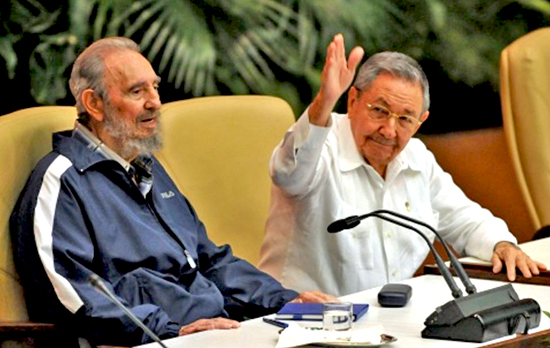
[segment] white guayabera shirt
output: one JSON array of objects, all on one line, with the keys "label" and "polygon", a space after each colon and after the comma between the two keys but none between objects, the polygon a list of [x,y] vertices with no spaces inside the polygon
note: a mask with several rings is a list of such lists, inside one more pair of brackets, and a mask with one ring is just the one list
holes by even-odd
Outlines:
[{"label": "white guayabera shirt", "polygon": [[[270,171],[273,181],[272,200],[259,267],[281,281],[283,285],[298,291],[320,290],[333,295],[340,296],[412,277],[427,255],[429,250],[424,240],[414,232],[376,218],[369,218],[353,229],[334,234],[327,233],[327,226],[333,221],[353,215],[361,215],[377,209],[387,209],[424,221],[438,230],[457,252],[489,260],[495,244],[500,241],[517,242],[504,222],[469,199],[436,162],[433,155],[419,139],[411,139],[406,147],[388,166],[385,180],[367,163],[356,148],[347,115],[333,114],[328,127],[319,127],[309,123],[306,110],[275,150],[270,163]],[[433,233],[423,229],[432,242],[434,238]]]}]

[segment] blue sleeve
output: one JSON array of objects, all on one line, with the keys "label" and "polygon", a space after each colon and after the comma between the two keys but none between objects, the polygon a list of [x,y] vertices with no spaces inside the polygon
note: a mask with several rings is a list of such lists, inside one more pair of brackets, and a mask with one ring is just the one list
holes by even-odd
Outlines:
[{"label": "blue sleeve", "polygon": [[[29,181],[12,216],[11,225],[18,271],[22,280],[32,320],[55,322],[73,329],[78,335],[89,338],[96,344],[125,345],[137,345],[151,341],[140,328],[136,325],[111,301],[88,284],[87,280],[94,270],[101,269],[97,257],[97,247],[94,242],[93,231],[89,230],[86,220],[86,214],[81,208],[77,185],[69,180],[60,179],[56,182],[35,174]],[[131,311],[162,339],[177,336],[180,325],[171,321],[165,312],[153,305],[148,304],[131,307]],[[58,189],[45,194],[43,188],[49,184]],[[117,289],[107,282],[109,289],[117,295]],[[124,298],[118,298],[123,304],[128,305]]]},{"label": "blue sleeve", "polygon": [[218,247],[208,238],[203,224],[197,220],[199,265],[200,271],[204,276],[216,284],[224,296],[225,300],[225,308],[232,319],[241,320],[266,315],[278,311],[284,304],[298,296],[297,292],[285,288],[275,279],[269,275],[259,270],[248,262],[233,255],[230,246],[226,245]]}]

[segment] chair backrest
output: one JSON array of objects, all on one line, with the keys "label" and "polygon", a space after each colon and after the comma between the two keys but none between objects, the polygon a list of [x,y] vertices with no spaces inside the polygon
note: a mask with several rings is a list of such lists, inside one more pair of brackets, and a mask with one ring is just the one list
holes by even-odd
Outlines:
[{"label": "chair backrest", "polygon": [[[232,96],[228,97],[208,97],[168,103],[162,106],[165,147],[158,156],[178,186],[193,204],[205,225],[210,236],[216,243],[229,243],[233,247],[235,254],[246,259],[253,264],[257,262],[269,205],[270,183],[268,164],[272,150],[282,138],[286,130],[294,121],[293,113],[288,104],[279,98],[258,96]],[[73,107],[44,106],[22,110],[0,117],[0,197],[0,321],[27,321],[28,317],[22,290],[14,267],[9,228],[9,217],[19,195],[31,171],[39,160],[51,150],[51,139],[54,132],[73,128],[77,110]]]},{"label": "chair backrest", "polygon": [[164,147],[158,157],[178,186],[194,206],[205,225],[211,239],[218,244],[230,244],[236,255],[252,263],[257,264],[270,202],[271,181],[268,172],[268,166],[272,151],[282,139],[286,131],[294,122],[294,115],[289,105],[281,99],[267,96],[220,96],[199,98],[168,103],[164,105],[162,110],[164,139]]},{"label": "chair backrest", "polygon": [[505,48],[501,53],[500,70],[500,82],[503,124],[510,153],[518,181],[535,229],[550,224],[550,85],[550,28],[536,30],[518,39]]},{"label": "chair backrest", "polygon": [[9,229],[9,217],[19,195],[27,179],[38,160],[51,150],[52,133],[62,130],[73,128],[77,110],[73,107],[65,107],[49,106],[25,109],[0,117],[0,162],[2,166],[0,173],[0,321],[27,321],[28,317],[22,290],[14,267]]},{"label": "chair backrest", "polygon": [[504,220],[519,242],[523,242],[531,240],[535,231],[526,206],[523,201],[522,193],[518,185],[502,128],[491,128],[442,134],[419,135],[419,137],[434,154],[439,165],[453,177],[453,181],[461,188],[468,197]]}]

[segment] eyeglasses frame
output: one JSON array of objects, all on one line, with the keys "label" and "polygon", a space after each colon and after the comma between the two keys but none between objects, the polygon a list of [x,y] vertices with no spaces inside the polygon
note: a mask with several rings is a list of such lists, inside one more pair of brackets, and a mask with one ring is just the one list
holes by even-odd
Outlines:
[{"label": "eyeglasses frame", "polygon": [[389,112],[389,116],[387,118],[383,119],[375,119],[373,118],[369,115],[370,118],[375,121],[385,121],[390,119],[391,117],[395,117],[397,121],[402,117],[413,120],[417,128],[418,127],[424,122],[421,121],[417,118],[412,116],[406,115],[400,115],[396,113],[394,113],[386,107],[378,104],[365,103],[369,112],[373,110],[376,106],[377,107],[387,110]]}]

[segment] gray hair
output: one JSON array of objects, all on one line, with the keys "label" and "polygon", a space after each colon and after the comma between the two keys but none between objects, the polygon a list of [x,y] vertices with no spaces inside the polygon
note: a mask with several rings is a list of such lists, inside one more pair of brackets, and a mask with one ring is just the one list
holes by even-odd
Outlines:
[{"label": "gray hair", "polygon": [[420,83],[423,93],[423,108],[422,113],[428,110],[430,105],[429,87],[427,78],[424,72],[418,62],[409,56],[405,54],[397,52],[381,52],[370,57],[361,67],[353,85],[360,91],[367,90],[378,76],[383,73],[388,73],[396,77],[402,78],[413,83]]},{"label": "gray hair", "polygon": [[76,105],[79,121],[86,126],[89,122],[90,117],[83,105],[81,99],[82,93],[87,89],[91,88],[106,102],[108,102],[108,96],[106,92],[106,87],[103,80],[104,76],[105,68],[104,60],[107,54],[113,51],[131,50],[140,53],[139,47],[135,42],[130,39],[122,37],[111,37],[98,40],[85,49],[77,58],[73,66],[69,83],[70,89],[76,101]]}]

